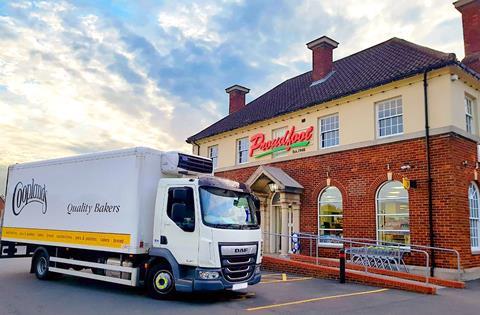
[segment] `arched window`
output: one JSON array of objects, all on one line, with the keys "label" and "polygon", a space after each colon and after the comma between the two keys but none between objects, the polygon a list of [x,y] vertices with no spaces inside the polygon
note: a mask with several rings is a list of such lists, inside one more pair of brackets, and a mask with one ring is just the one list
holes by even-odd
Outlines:
[{"label": "arched window", "polygon": [[343,234],[343,212],[342,195],[339,189],[334,186],[329,186],[320,193],[318,201],[318,219],[319,235],[324,239],[323,243],[329,243],[330,238],[341,238]]},{"label": "arched window", "polygon": [[383,241],[388,242],[401,243],[406,245],[410,244],[409,213],[409,200],[408,191],[404,188],[402,183],[398,181],[389,181],[380,187],[377,193],[377,239]]},{"label": "arched window", "polygon": [[469,199],[470,221],[470,227],[471,245],[472,249],[480,249],[479,239],[480,229],[480,225],[479,223],[480,219],[479,202],[479,193],[477,185],[472,182],[469,187],[468,195]]}]

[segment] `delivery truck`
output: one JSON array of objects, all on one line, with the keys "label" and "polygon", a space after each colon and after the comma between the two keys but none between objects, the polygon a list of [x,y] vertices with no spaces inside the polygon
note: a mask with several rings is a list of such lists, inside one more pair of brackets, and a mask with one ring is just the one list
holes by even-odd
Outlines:
[{"label": "delivery truck", "polygon": [[53,279],[60,275],[69,275],[133,286],[144,286],[152,298],[163,298],[177,291],[186,292],[208,290],[239,290],[260,282],[261,249],[262,245],[258,201],[245,184],[213,176],[212,160],[203,157],[174,152],[164,152],[148,148],[134,148],[14,165],[8,168],[5,211],[1,224],[1,258],[32,256],[30,272],[41,280]]}]

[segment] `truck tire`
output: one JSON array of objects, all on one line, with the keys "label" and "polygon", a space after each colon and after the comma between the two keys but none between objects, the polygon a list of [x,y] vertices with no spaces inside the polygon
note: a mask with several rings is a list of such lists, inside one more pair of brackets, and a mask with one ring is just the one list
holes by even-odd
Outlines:
[{"label": "truck tire", "polygon": [[44,251],[39,251],[37,255],[34,256],[33,266],[34,272],[38,280],[50,280],[52,277],[52,273],[48,271],[49,263],[49,255]]},{"label": "truck tire", "polygon": [[170,269],[163,265],[156,265],[149,270],[147,277],[147,283],[146,283],[148,294],[151,297],[155,299],[166,299],[172,297],[175,292],[175,282],[173,274]]}]

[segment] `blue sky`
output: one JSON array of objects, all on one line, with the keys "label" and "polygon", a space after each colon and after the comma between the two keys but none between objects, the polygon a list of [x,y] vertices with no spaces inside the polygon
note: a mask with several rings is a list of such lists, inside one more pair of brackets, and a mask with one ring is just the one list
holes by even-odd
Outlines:
[{"label": "blue sky", "polygon": [[224,89],[235,83],[251,88],[246,101],[252,100],[284,80],[309,70],[311,57],[305,43],[326,34],[341,43],[333,56],[338,59],[395,36],[463,57],[462,29],[460,15],[454,8],[451,0],[397,1],[386,0],[250,1],[243,0],[169,1],[4,1],[0,2],[0,145],[0,195],[4,190],[6,166],[15,163],[141,145],[167,150],[190,151],[184,139],[228,114],[228,99]]}]

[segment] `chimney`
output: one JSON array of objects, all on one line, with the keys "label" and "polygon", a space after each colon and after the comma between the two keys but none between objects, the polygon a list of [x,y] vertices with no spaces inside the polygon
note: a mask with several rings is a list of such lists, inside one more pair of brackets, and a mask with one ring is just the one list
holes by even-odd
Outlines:
[{"label": "chimney", "polygon": [[312,75],[312,79],[314,82],[324,78],[332,71],[333,65],[333,49],[337,48],[339,43],[330,38],[326,36],[323,36],[306,44],[308,48],[312,50],[313,68]]},{"label": "chimney", "polygon": [[245,100],[245,95],[251,90],[247,88],[239,85],[234,85],[226,89],[226,93],[230,94],[229,95],[229,114],[236,112],[244,107],[246,103]]},{"label": "chimney", "polygon": [[462,19],[464,39],[464,43],[465,57],[462,62],[479,73],[480,73],[480,0],[460,0],[453,3],[455,7],[462,15]]}]

